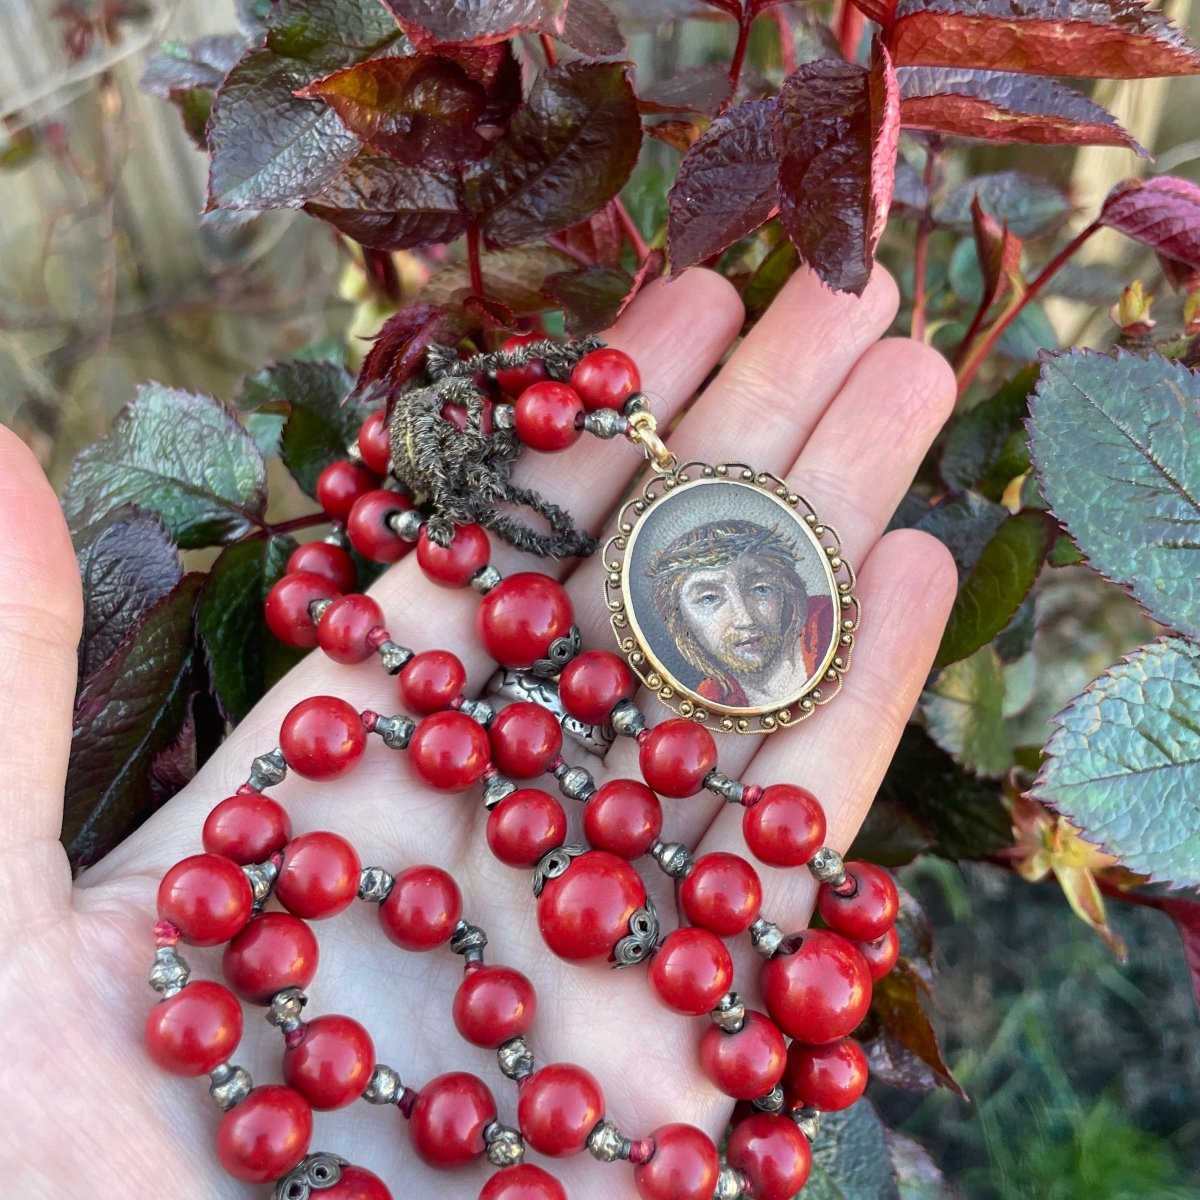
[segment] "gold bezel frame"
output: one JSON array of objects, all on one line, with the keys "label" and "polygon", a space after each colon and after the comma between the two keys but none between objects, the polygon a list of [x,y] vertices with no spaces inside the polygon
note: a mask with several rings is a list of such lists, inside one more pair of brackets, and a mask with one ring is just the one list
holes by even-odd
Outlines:
[{"label": "gold bezel frame", "polygon": [[[840,539],[834,529],[821,521],[812,506],[776,475],[736,463],[713,465],[693,460],[666,474],[654,475],[621,510],[616,533],[604,547],[606,601],[613,631],[632,670],[668,708],[715,731],[763,734],[801,722],[840,692],[845,672],[849,669],[855,634],[860,624],[861,606],[854,592],[855,572],[842,556]],[[787,510],[821,556],[837,608],[837,632],[822,667],[795,697],[776,707],[726,709],[704,699],[682,684],[656,660],[639,628],[630,600],[625,564],[639,525],[654,503],[691,486],[722,481],[750,486],[765,494]]]}]

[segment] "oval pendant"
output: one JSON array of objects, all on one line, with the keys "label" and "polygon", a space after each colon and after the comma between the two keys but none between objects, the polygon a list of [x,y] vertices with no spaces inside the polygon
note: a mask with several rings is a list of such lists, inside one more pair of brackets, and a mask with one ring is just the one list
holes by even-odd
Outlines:
[{"label": "oval pendant", "polygon": [[710,465],[693,461],[651,479],[621,513],[617,533],[605,546],[606,594],[612,628],[631,667],[667,707],[714,730],[762,734],[798,722],[837,694],[848,666],[861,610],[854,592],[854,571],[843,558],[837,534],[778,477],[740,464]]}]

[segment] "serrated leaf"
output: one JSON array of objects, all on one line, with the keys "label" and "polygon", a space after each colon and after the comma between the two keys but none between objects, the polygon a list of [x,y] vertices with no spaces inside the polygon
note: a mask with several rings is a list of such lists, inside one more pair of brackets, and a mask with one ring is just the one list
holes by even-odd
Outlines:
[{"label": "serrated leaf", "polygon": [[1200,267],[1200,186],[1188,180],[1161,175],[1144,183],[1132,178],[1116,186],[1106,199],[1100,217],[1100,222],[1153,249],[1160,254],[1193,267]]},{"label": "serrated leaf", "polygon": [[1200,885],[1200,735],[1200,645],[1175,636],[1142,647],[1105,672],[1053,719],[1057,727],[1045,748],[1046,760],[1031,794],[1067,817],[1083,834],[1131,870],[1177,886]]},{"label": "serrated leaf", "polygon": [[148,783],[154,760],[176,741],[183,727],[194,671],[193,611],[202,576],[190,574],[146,612],[129,633],[117,651],[76,695],[62,838],[75,871],[101,859],[149,816],[155,804]]},{"label": "serrated leaf", "polygon": [[629,178],[641,145],[641,126],[634,96],[623,64],[574,62],[548,70],[536,79],[525,105],[516,112],[508,128],[468,184],[468,203],[480,215],[482,232],[495,246],[511,246],[532,241],[584,220],[614,197]]},{"label": "serrated leaf", "polygon": [[246,49],[246,39],[236,35],[220,35],[202,38],[189,44],[166,40],[147,65],[139,82],[141,91],[172,101],[181,112],[186,130],[198,148],[206,149],[205,130],[215,93],[227,74],[236,64]]},{"label": "serrated leaf", "polygon": [[895,75],[886,49],[879,48],[869,71],[851,63],[825,59],[805,64],[784,82],[774,118],[774,137],[780,161],[781,222],[802,257],[833,290],[861,294],[869,278],[877,244],[887,218],[893,188],[899,121],[899,104]]},{"label": "serrated leaf", "polygon": [[729,71],[719,64],[702,64],[675,72],[650,84],[638,96],[638,107],[643,113],[656,114],[693,112],[713,116],[719,107],[730,95]]},{"label": "serrated leaf", "polygon": [[556,35],[562,31],[568,0],[489,0],[485,3],[472,0],[382,0],[411,37],[481,45],[505,40],[525,30]]},{"label": "serrated leaf", "polygon": [[571,0],[567,5],[561,32],[557,34],[559,39],[587,57],[609,56],[622,54],[627,49],[615,16],[602,0]]},{"label": "serrated leaf", "polygon": [[267,32],[266,43],[275,53],[324,68],[322,74],[361,59],[387,45],[400,42],[400,32],[393,18],[377,0],[273,0],[266,21]]},{"label": "serrated leaf", "polygon": [[775,100],[761,100],[738,105],[713,121],[686,153],[668,195],[669,208],[668,241],[673,275],[718,253],[769,220],[779,207],[779,167],[772,128]]},{"label": "serrated leaf", "polygon": [[942,447],[940,473],[946,484],[954,490],[978,492],[991,501],[998,501],[1011,480],[1028,470],[1030,462],[1023,422],[1028,412],[1028,398],[1040,373],[1036,366],[1030,366],[1019,372],[994,395],[963,414],[951,425]]},{"label": "serrated leaf", "polygon": [[1045,499],[1095,569],[1128,589],[1159,621],[1192,636],[1200,636],[1200,378],[1185,367],[1159,356],[1109,355],[1077,350],[1045,357],[1037,390],[1031,401],[1030,440],[1033,459]]},{"label": "serrated leaf", "polygon": [[131,504],[160,515],[181,548],[196,548],[226,541],[243,534],[261,519],[266,505],[266,477],[264,461],[253,440],[224,405],[210,397],[147,383],[138,388],[137,397],[121,411],[108,435],[76,456],[63,496],[63,506],[69,528],[76,532],[122,505]]},{"label": "serrated leaf", "polygon": [[1001,777],[1013,766],[1013,748],[1004,721],[1005,682],[1001,663],[993,647],[986,646],[969,657],[944,667],[921,695],[920,709],[928,732],[933,741],[971,772],[984,777]]},{"label": "serrated leaf", "polygon": [[479,320],[458,307],[426,303],[408,305],[387,319],[377,335],[361,366],[355,387],[355,394],[371,396],[378,389],[387,391],[401,386],[423,369],[427,350],[434,343],[454,346],[479,328]]},{"label": "serrated leaf", "polygon": [[624,232],[615,204],[611,202],[586,220],[562,232],[555,240],[556,244],[582,255],[591,265],[606,267],[620,267],[624,242]]},{"label": "serrated leaf", "polygon": [[1200,67],[1200,57],[1181,32],[1159,11],[1138,0],[1029,0],[902,0],[896,5],[890,43],[897,65],[928,64],[1029,72],[1037,74],[1103,78],[1132,78],[1195,73]]},{"label": "serrated leaf", "polygon": [[1060,189],[1038,178],[1015,170],[976,176],[953,188],[933,207],[934,224],[965,234],[972,233],[972,205],[977,198],[985,210],[1019,237],[1030,240],[1052,233],[1062,226],[1072,211],[1071,199]]},{"label": "serrated leaf", "polygon": [[618,317],[633,293],[634,279],[627,272],[614,268],[590,267],[553,274],[547,277],[543,285],[543,293],[557,306],[562,308],[567,331],[574,337],[582,337],[609,327]]},{"label": "serrated leaf", "polygon": [[1025,285],[1021,270],[1022,243],[1007,227],[1000,224],[987,212],[976,197],[972,211],[976,251],[983,279],[983,298],[981,302],[988,311],[1005,296]]},{"label": "serrated leaf", "polygon": [[899,1200],[887,1145],[886,1130],[870,1100],[863,1098],[845,1111],[822,1113],[820,1135],[812,1147],[812,1174],[802,1193],[804,1200]]}]

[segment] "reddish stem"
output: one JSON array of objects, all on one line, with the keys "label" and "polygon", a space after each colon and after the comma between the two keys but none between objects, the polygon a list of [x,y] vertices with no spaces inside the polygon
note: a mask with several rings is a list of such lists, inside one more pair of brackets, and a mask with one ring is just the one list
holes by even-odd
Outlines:
[{"label": "reddish stem", "polygon": [[781,63],[784,75],[788,76],[795,72],[797,66],[794,40],[790,23],[782,6],[777,6],[770,10],[771,16],[777,26],[779,33]]},{"label": "reddish stem", "polygon": [[262,523],[257,535],[251,536],[275,536],[330,523],[330,517],[324,512],[315,512],[277,523]]},{"label": "reddish stem", "polygon": [[468,259],[471,287],[474,294],[481,297],[486,296],[481,263],[480,240],[478,225],[474,220],[468,224],[466,233]]},{"label": "reddish stem", "polygon": [[914,260],[914,303],[910,332],[912,339],[924,342],[926,323],[926,281],[928,246],[931,229],[931,203],[936,161],[935,151],[932,146],[927,146],[924,174],[925,206],[919,223]]},{"label": "reddish stem", "polygon": [[539,38],[547,66],[553,68],[557,63],[557,53],[553,43],[553,39],[548,35],[542,34]]},{"label": "reddish stem", "polygon": [[838,37],[839,47],[844,58],[849,62],[856,62],[864,25],[864,15],[851,0],[843,0],[838,22]]},{"label": "reddish stem", "polygon": [[363,254],[366,273],[374,291],[388,302],[399,303],[402,296],[402,288],[401,281],[391,254],[385,251],[363,247]]},{"label": "reddish stem", "polygon": [[732,103],[737,91],[748,45],[750,30],[753,20],[753,15],[748,4],[743,9],[739,22],[737,38],[729,71],[729,94],[719,107],[718,114],[723,113]]},{"label": "reddish stem", "polygon": [[624,232],[630,243],[640,263],[644,263],[648,257],[650,252],[649,248],[620,198],[616,198],[614,202],[616,214]]}]

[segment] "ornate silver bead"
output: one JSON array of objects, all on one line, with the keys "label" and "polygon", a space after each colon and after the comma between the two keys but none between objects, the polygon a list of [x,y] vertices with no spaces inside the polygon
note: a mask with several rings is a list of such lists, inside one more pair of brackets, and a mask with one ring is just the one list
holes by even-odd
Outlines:
[{"label": "ornate silver bead", "polygon": [[493,427],[498,430],[510,430],[515,428],[515,410],[513,405],[509,403],[496,403],[492,410],[492,419]]},{"label": "ornate silver bead", "polygon": [[487,1157],[492,1164],[498,1167],[505,1167],[515,1165],[523,1161],[525,1149],[524,1141],[519,1131],[501,1124],[494,1120],[482,1130],[487,1150]]},{"label": "ornate silver bead", "polygon": [[771,957],[776,953],[784,938],[784,934],[779,927],[759,916],[749,925],[749,932],[754,949],[760,954],[767,958]]},{"label": "ornate silver bead", "polygon": [[210,1094],[220,1109],[226,1111],[242,1101],[249,1093],[253,1086],[250,1074],[242,1067],[226,1062],[215,1068],[210,1074]]},{"label": "ornate silver bead", "polygon": [[420,531],[426,519],[416,510],[412,508],[390,512],[386,518],[386,523],[396,534],[406,541],[415,542],[418,538]]},{"label": "ornate silver bead", "polygon": [[626,399],[621,412],[628,418],[638,413],[649,413],[651,409],[650,398],[643,392],[634,392]]},{"label": "ornate silver bead", "polygon": [[190,976],[190,967],[171,945],[157,948],[154,961],[148,975],[148,981],[153,990],[165,999],[178,994],[187,983]]},{"label": "ornate silver bead", "polygon": [[495,710],[485,701],[468,699],[463,701],[460,711],[486,728],[495,716]]},{"label": "ornate silver bead", "polygon": [[388,717],[381,716],[377,719],[374,730],[388,747],[394,749],[403,749],[407,747],[416,728],[415,720],[403,715],[396,715]]},{"label": "ornate silver bead", "polygon": [[395,881],[392,875],[384,869],[376,867],[369,867],[362,870],[357,894],[359,899],[367,902],[380,903],[387,898],[391,891]]},{"label": "ornate silver bead", "polygon": [[752,1105],[758,1110],[769,1113],[778,1113],[784,1108],[784,1094],[782,1086],[777,1084],[771,1091],[752,1100]]},{"label": "ornate silver bead", "polygon": [[630,428],[628,418],[614,410],[605,408],[594,411],[586,414],[583,425],[585,430],[593,435],[605,440],[609,440],[625,434]]},{"label": "ornate silver bead", "polygon": [[398,1072],[394,1068],[378,1062],[361,1097],[369,1103],[377,1105],[387,1105],[397,1103],[404,1091],[405,1086]]},{"label": "ornate silver bead", "polygon": [[556,686],[552,681],[538,678],[526,672],[501,667],[488,683],[488,692],[511,700],[536,702],[551,711],[560,722],[564,733],[590,753],[603,759],[616,737],[611,726],[586,724],[567,714],[564,709]]},{"label": "ornate silver bead", "polygon": [[587,1146],[590,1153],[599,1161],[608,1163],[628,1158],[632,1148],[632,1141],[623,1135],[614,1123],[606,1119],[599,1122],[592,1130],[588,1137]]},{"label": "ornate silver bead", "polygon": [[307,1002],[307,998],[303,990],[297,987],[290,987],[281,990],[273,996],[265,1014],[265,1019],[271,1024],[279,1028],[286,1035],[298,1028],[302,1023],[301,1018],[302,1011]]},{"label": "ornate silver bead", "polygon": [[815,1142],[819,1134],[820,1122],[820,1111],[814,1108],[806,1108],[794,1109],[790,1115],[794,1122],[810,1143]]},{"label": "ornate silver bead", "polygon": [[744,1182],[739,1172],[733,1167],[728,1164],[722,1164],[719,1169],[717,1185],[714,1193],[713,1200],[736,1200],[744,1194]]},{"label": "ornate silver bead", "polygon": [[251,885],[254,902],[255,906],[261,906],[269,896],[279,873],[279,869],[275,862],[268,860],[262,863],[243,865],[242,869]]},{"label": "ornate silver bead", "polygon": [[568,799],[585,802],[596,793],[597,789],[592,775],[585,768],[564,763],[554,772],[561,794]]},{"label": "ornate silver bead", "polygon": [[308,607],[309,614],[314,623],[319,623],[324,614],[332,605],[332,600],[327,598],[320,598],[311,602]]},{"label": "ornate silver bead", "polygon": [[383,669],[390,675],[398,674],[403,668],[414,656],[414,652],[407,647],[403,647],[391,640],[386,640],[377,647]]},{"label": "ornate silver bead", "polygon": [[690,852],[686,846],[677,842],[665,843],[657,840],[651,847],[650,852],[663,871],[672,878],[683,878],[691,871],[694,864]]},{"label": "ornate silver bead", "polygon": [[327,1152],[316,1152],[307,1156],[290,1172],[277,1181],[272,1192],[272,1200],[309,1200],[314,1191],[321,1191],[332,1187],[341,1180],[343,1168],[349,1165],[347,1161]]},{"label": "ornate silver bead", "polygon": [[523,1038],[517,1037],[501,1045],[497,1050],[498,1065],[502,1073],[510,1079],[517,1081],[533,1073],[534,1067],[534,1058]]},{"label": "ornate silver bead", "polygon": [[255,791],[261,791],[267,787],[279,784],[287,775],[287,766],[280,748],[257,757],[252,762],[249,784]]},{"label": "ornate silver bead", "polygon": [[501,582],[502,577],[498,569],[489,564],[476,573],[470,580],[471,587],[479,594],[486,594]]},{"label": "ornate silver bead", "polygon": [[611,715],[612,726],[617,735],[636,738],[646,727],[646,721],[645,716],[631,700],[622,700],[614,708]]},{"label": "ornate silver bead", "polygon": [[485,930],[460,919],[450,939],[450,947],[453,952],[464,957],[465,962],[482,962],[484,949],[488,941]]},{"label": "ornate silver bead", "polygon": [[482,792],[484,805],[489,811],[510,795],[517,790],[516,784],[496,771],[487,774],[484,780]]},{"label": "ornate silver bead", "polygon": [[845,879],[843,858],[838,852],[829,847],[821,847],[814,854],[807,864],[812,876],[822,883],[828,883],[838,887]]},{"label": "ornate silver bead", "polygon": [[618,940],[613,950],[614,966],[621,967],[636,965],[646,960],[652,952],[657,942],[659,929],[659,921],[652,901],[647,897],[645,906],[634,911],[629,920],[629,934]]},{"label": "ornate silver bead", "polygon": [[744,797],[745,788],[743,784],[721,772],[714,769],[704,779],[703,786],[708,790],[732,803],[740,803]]},{"label": "ornate silver bead", "polygon": [[745,1006],[736,991],[730,991],[723,996],[709,1013],[710,1020],[726,1033],[736,1033],[742,1028],[745,1022]]},{"label": "ornate silver bead", "polygon": [[539,897],[547,882],[563,874],[568,868],[573,858],[584,853],[585,847],[568,843],[550,851],[535,865],[532,881],[532,889],[535,897]]},{"label": "ornate silver bead", "polygon": [[548,647],[546,657],[533,662],[527,670],[536,677],[554,678],[559,675],[563,668],[581,652],[582,646],[580,631],[577,626],[572,625],[568,634],[553,640]]}]

